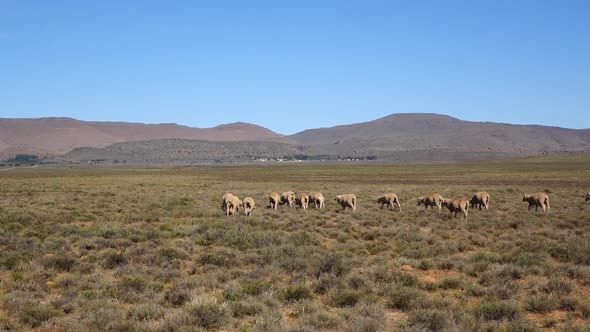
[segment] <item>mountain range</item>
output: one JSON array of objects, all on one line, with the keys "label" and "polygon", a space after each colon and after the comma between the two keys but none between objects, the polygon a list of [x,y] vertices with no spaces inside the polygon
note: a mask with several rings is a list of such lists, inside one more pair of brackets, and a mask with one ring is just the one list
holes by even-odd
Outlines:
[{"label": "mountain range", "polygon": [[277,159],[289,158],[330,159],[346,158],[375,159],[408,162],[468,160],[526,156],[550,153],[590,153],[590,129],[571,129],[547,126],[465,121],[445,115],[420,113],[398,113],[368,122],[324,128],[311,129],[287,136],[253,124],[239,122],[210,128],[194,128],[173,124],[150,124],[115,122],[89,122],[68,118],[15,119],[0,119],[0,158],[8,158],[19,153],[36,154],[42,156],[58,156],[73,161],[99,160],[109,162],[116,160],[134,163],[176,163],[218,161],[241,161],[264,158]]}]

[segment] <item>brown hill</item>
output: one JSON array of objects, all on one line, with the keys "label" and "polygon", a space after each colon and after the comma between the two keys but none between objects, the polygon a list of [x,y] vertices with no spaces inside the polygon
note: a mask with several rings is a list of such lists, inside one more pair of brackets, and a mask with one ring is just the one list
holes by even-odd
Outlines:
[{"label": "brown hill", "polygon": [[[210,160],[244,160],[248,158],[281,158],[287,156],[315,159],[363,158],[409,162],[485,159],[526,156],[550,153],[590,152],[590,130],[577,130],[546,126],[463,121],[446,115],[430,114],[394,114],[373,121],[327,128],[312,129],[284,137],[265,128],[245,123],[233,123],[210,128],[192,128],[175,124],[149,124],[114,122],[86,122],[68,118],[14,119],[0,119],[0,158],[20,153],[31,153],[45,155],[58,155],[79,147],[87,147],[96,149],[77,149],[66,156],[73,160],[122,160],[150,162]],[[241,144],[220,144],[221,141],[235,141]]]},{"label": "brown hill", "polygon": [[387,155],[412,152],[418,152],[427,154],[438,153],[460,153],[493,154],[512,156],[538,154],[547,152],[582,151],[590,151],[590,130],[578,130],[536,125],[516,125],[487,122],[475,122],[463,121],[446,115],[430,114],[395,114],[369,122],[308,130],[283,138],[287,141],[294,142],[305,147],[306,153],[312,154],[357,153]]},{"label": "brown hill", "polygon": [[209,128],[194,128],[173,124],[149,124],[118,122],[87,122],[69,118],[51,118],[27,119],[0,119],[0,158],[10,157],[18,153],[29,153],[41,155],[59,155],[67,152],[77,147],[104,147],[118,142],[174,138],[223,141],[233,141],[275,139],[282,136],[260,126],[246,123],[235,123]]}]

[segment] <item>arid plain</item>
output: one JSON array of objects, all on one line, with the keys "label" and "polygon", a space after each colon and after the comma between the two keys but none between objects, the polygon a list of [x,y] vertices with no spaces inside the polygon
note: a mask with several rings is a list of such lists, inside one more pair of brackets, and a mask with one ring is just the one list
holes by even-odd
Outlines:
[{"label": "arid plain", "polygon": [[[0,171],[0,330],[83,331],[181,331],[206,330],[241,331],[473,331],[477,330],[504,331],[587,331],[590,327],[590,205],[583,197],[590,189],[590,156],[552,156],[514,160],[433,165],[337,164],[290,164],[274,166],[248,166],[134,169],[130,168],[42,168]],[[450,217],[449,211],[424,210],[415,203],[419,195],[439,191],[444,197],[465,196],[483,190],[491,194],[490,211],[471,209],[467,220]],[[276,211],[268,209],[268,193],[288,191],[321,191],[327,199],[325,210],[281,207]],[[225,191],[255,198],[257,206],[252,216],[223,216],[221,197]],[[521,194],[545,190],[551,199],[551,212],[528,211]],[[397,192],[403,211],[381,209],[376,197],[385,192]],[[355,193],[358,199],[357,211],[342,211],[333,198],[340,193]]]}]

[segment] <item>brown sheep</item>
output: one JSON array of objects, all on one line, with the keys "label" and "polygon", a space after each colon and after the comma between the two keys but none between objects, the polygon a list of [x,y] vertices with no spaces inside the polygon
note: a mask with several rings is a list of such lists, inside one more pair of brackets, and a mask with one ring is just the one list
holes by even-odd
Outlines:
[{"label": "brown sheep", "polygon": [[321,208],[325,208],[325,199],[322,193],[320,192],[311,192],[309,195],[309,203],[314,203],[315,207],[321,209]]},{"label": "brown sheep", "polygon": [[432,194],[425,195],[418,198],[417,203],[418,206],[424,204],[425,208],[425,210],[430,206],[432,210],[436,205],[438,208],[439,212],[440,212],[444,198],[439,194],[437,193],[430,193]]},{"label": "brown sheep", "polygon": [[242,204],[241,200],[237,196],[233,195],[232,196],[228,198],[226,205],[226,216],[233,215],[239,215],[239,211]]},{"label": "brown sheep", "polygon": [[226,211],[229,199],[231,197],[236,196],[232,193],[230,192],[226,192],[222,197],[222,208],[225,212]]},{"label": "brown sheep", "polygon": [[388,208],[389,208],[393,210],[395,209],[395,205],[396,203],[399,208],[401,212],[401,205],[397,195],[394,193],[386,193],[382,195],[377,199],[377,203],[381,203],[381,208],[382,210],[386,204]]},{"label": "brown sheep", "polygon": [[464,215],[464,217],[466,220],[468,215],[469,201],[470,201],[468,197],[456,197],[458,198],[449,199],[445,199],[442,204],[443,206],[448,208],[452,215],[454,213],[455,218],[457,217],[457,213],[461,211]]},{"label": "brown sheep", "polygon": [[298,194],[296,198],[296,202],[299,206],[305,210],[308,207],[310,198],[308,193],[304,192],[302,192]]},{"label": "brown sheep", "polygon": [[550,210],[549,199],[548,195],[547,194],[543,192],[539,192],[539,193],[528,194],[524,194],[523,197],[522,201],[524,202],[528,202],[529,204],[528,208],[530,212],[531,206],[535,206],[535,210],[538,211],[538,207],[542,207],[544,213],[545,212]]},{"label": "brown sheep", "polygon": [[254,199],[250,197],[247,197],[242,201],[241,206],[244,210],[244,212],[246,216],[250,216],[252,213],[252,212],[255,207],[255,203]]},{"label": "brown sheep", "polygon": [[279,193],[275,192],[274,192],[270,194],[269,197],[270,208],[276,210],[281,201],[281,197]]},{"label": "brown sheep", "polygon": [[472,208],[479,207],[480,210],[482,210],[482,205],[487,211],[489,207],[490,197],[489,193],[485,192],[478,192],[474,193],[474,194],[470,200],[470,207]]},{"label": "brown sheep", "polygon": [[295,193],[291,191],[287,191],[287,192],[282,193],[280,197],[281,201],[279,202],[282,204],[288,204],[290,208],[294,206],[296,201],[296,197]]},{"label": "brown sheep", "polygon": [[344,211],[347,207],[349,207],[354,211],[356,210],[357,202],[356,196],[353,194],[343,194],[341,195],[337,195],[335,199],[342,207]]}]

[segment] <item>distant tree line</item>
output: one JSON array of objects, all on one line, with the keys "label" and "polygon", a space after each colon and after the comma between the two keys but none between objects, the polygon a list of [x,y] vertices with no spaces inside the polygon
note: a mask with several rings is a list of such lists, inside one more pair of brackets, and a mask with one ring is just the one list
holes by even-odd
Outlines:
[{"label": "distant tree line", "polygon": [[12,158],[5,160],[6,163],[11,164],[36,164],[40,162],[40,160],[37,155],[29,154],[17,154]]}]

